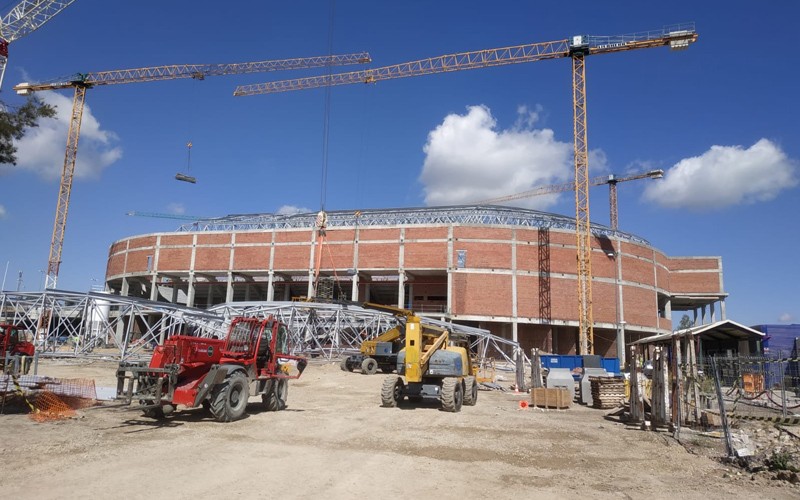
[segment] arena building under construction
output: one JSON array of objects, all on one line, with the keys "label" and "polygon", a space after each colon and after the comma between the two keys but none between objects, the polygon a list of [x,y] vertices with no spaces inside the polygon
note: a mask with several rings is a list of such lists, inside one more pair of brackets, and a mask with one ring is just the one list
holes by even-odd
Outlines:
[{"label": "arena building under construction", "polygon": [[[277,215],[240,215],[194,221],[173,232],[131,236],[111,244],[106,275],[107,288],[114,293],[204,308],[229,301],[285,301],[312,294],[316,266],[322,281],[316,293],[338,299],[394,305],[458,323],[485,328],[495,334],[518,341],[525,350],[535,347],[553,353],[574,354],[579,347],[575,223],[573,218],[550,213],[497,206],[462,206],[328,212],[325,238],[320,243],[317,232],[317,214]],[[725,316],[721,257],[669,257],[638,236],[592,224],[592,248],[594,352],[606,356],[617,356],[617,346],[643,337],[672,331],[671,311],[694,311],[699,321],[714,320],[717,304],[723,320]]]}]

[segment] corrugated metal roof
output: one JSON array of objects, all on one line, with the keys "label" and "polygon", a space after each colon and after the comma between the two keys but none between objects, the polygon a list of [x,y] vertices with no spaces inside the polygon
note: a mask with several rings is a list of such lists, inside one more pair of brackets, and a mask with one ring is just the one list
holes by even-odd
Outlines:
[{"label": "corrugated metal roof", "polygon": [[758,340],[764,337],[764,334],[756,330],[743,325],[731,320],[725,320],[705,325],[700,325],[686,329],[670,333],[658,335],[641,339],[630,344],[634,345],[660,343],[665,343],[676,337],[687,337],[690,335],[715,340]]}]

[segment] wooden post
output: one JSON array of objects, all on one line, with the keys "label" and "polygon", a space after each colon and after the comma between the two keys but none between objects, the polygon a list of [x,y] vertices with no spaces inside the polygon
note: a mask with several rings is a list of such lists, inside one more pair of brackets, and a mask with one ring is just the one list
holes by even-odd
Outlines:
[{"label": "wooden post", "polygon": [[690,369],[690,391],[693,397],[693,409],[690,413],[693,417],[694,424],[698,424],[700,421],[700,410],[699,383],[697,353],[695,347],[694,335],[689,332],[687,359]]},{"label": "wooden post", "polygon": [[681,342],[679,336],[673,336],[672,343],[672,372],[671,376],[672,382],[672,392],[671,402],[672,406],[671,431],[675,433],[676,437],[679,435],[682,421],[682,385],[683,387],[681,367],[682,362],[681,355]]},{"label": "wooden post", "polygon": [[643,411],[640,411],[640,403],[641,399],[640,395],[638,379],[638,359],[636,355],[636,346],[630,346],[630,358],[629,362],[630,370],[630,404],[630,421],[635,423],[643,421]]},{"label": "wooden post", "polygon": [[539,353],[539,349],[533,348],[531,351],[531,384],[532,388],[540,388],[544,386],[543,384],[542,373],[541,358]]}]

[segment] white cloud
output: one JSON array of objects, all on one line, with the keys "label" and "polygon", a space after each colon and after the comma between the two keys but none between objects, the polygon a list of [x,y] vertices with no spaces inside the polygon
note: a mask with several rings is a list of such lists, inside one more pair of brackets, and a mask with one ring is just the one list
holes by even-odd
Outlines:
[{"label": "white cloud", "polygon": [[276,215],[292,215],[304,213],[311,213],[313,210],[303,207],[299,207],[292,205],[283,205],[276,211]]},{"label": "white cloud", "polygon": [[0,219],[5,218],[7,214],[7,212],[4,206],[2,205],[0,205]]},{"label": "white cloud", "polygon": [[712,209],[741,204],[749,204],[770,200],[776,197],[781,190],[797,185],[796,162],[788,157],[777,145],[766,139],[761,139],[748,149],[738,146],[713,146],[700,156],[683,159],[667,171],[663,180],[648,183],[644,193],[645,199],[669,208]]},{"label": "white cloud", "polygon": [[[54,92],[44,92],[39,95],[44,102],[56,107],[56,116],[51,119],[40,119],[39,127],[28,129],[21,140],[15,142],[17,149],[17,165],[0,165],[0,174],[20,170],[24,170],[32,172],[47,180],[59,180],[62,173],[67,135],[72,112],[72,100],[65,96]],[[97,178],[103,170],[122,157],[122,149],[117,145],[118,137],[113,132],[102,129],[98,121],[93,115],[89,106],[84,106],[75,173],[75,178]]]},{"label": "white cloud", "polygon": [[[526,191],[542,185],[564,182],[573,177],[572,144],[555,140],[553,129],[533,128],[539,120],[541,107],[531,110],[524,106],[517,107],[518,118],[512,127],[506,130],[498,129],[496,120],[487,106],[469,106],[465,115],[449,114],[429,135],[423,150],[426,156],[419,180],[424,185],[425,201],[428,205],[467,204]],[[555,203],[557,194],[514,200],[513,205],[531,208],[544,208]]]},{"label": "white cloud", "polygon": [[174,202],[167,205],[167,209],[170,214],[181,215],[185,215],[186,211],[184,204],[175,202]]},{"label": "white cloud", "polygon": [[784,323],[789,323],[793,321],[793,317],[791,314],[787,313],[782,313],[779,318],[779,322]]}]

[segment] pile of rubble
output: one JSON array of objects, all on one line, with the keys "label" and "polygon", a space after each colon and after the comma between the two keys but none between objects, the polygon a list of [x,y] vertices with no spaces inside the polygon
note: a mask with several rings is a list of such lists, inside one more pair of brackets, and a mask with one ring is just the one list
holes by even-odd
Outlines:
[{"label": "pile of rubble", "polygon": [[783,480],[795,484],[800,484],[800,426],[793,426],[755,422],[741,422],[732,432],[732,438],[733,446],[737,456],[736,463],[745,470],[757,476],[775,480]]}]

